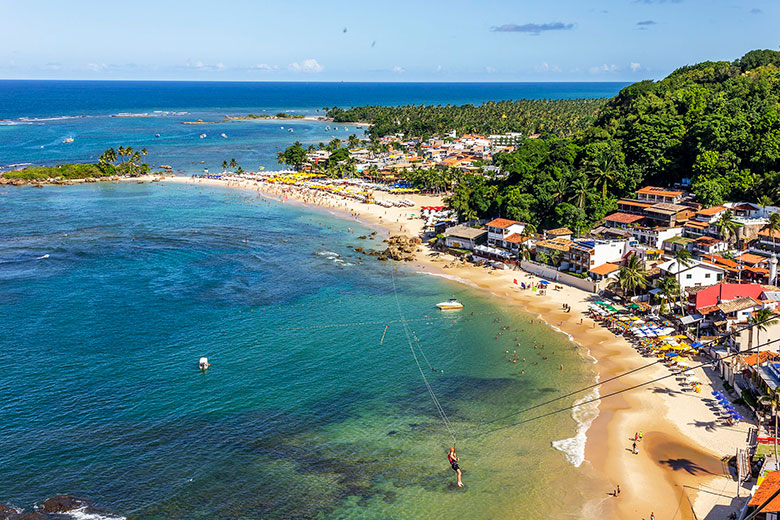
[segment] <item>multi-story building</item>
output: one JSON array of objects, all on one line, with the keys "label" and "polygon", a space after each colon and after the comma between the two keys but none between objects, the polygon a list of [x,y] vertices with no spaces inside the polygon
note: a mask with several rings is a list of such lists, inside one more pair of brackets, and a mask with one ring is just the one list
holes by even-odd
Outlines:
[{"label": "multi-story building", "polygon": [[640,201],[648,202],[652,204],[663,203],[677,204],[681,202],[686,194],[686,192],[681,190],[675,190],[664,188],[651,186],[647,186],[637,190],[637,199]]},{"label": "multi-story building", "polygon": [[496,218],[485,225],[488,233],[487,240],[489,245],[494,246],[502,247],[502,242],[512,234],[522,234],[527,224],[513,220],[501,218]]},{"label": "multi-story building", "polygon": [[626,253],[628,252],[631,241],[627,240],[577,240],[570,246],[569,253],[569,270],[579,273],[587,272],[594,267],[607,263],[620,263]]}]

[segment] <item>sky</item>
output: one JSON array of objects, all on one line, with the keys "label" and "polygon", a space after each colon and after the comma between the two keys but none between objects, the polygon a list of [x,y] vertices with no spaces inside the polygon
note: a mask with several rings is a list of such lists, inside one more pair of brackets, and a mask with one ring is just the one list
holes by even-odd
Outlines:
[{"label": "sky", "polygon": [[478,0],[355,1],[197,0],[138,0],[131,2],[76,0],[0,0],[0,79],[86,79],[258,81],[628,81],[661,78],[680,66],[707,60],[732,60],[755,48],[780,49],[780,33],[775,29],[780,10],[779,0]]}]

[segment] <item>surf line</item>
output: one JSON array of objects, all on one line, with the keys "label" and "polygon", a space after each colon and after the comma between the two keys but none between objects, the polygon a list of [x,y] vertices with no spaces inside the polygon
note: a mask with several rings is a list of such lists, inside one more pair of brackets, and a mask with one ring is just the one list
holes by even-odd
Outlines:
[{"label": "surf line", "polygon": [[453,448],[457,441],[455,430],[446,413],[441,405],[432,388],[419,361],[406,320],[403,314],[397,294],[397,290],[394,277],[394,273],[391,272],[391,277],[395,299],[399,314],[401,323],[403,327],[410,350],[431,399],[447,430],[453,441]]}]

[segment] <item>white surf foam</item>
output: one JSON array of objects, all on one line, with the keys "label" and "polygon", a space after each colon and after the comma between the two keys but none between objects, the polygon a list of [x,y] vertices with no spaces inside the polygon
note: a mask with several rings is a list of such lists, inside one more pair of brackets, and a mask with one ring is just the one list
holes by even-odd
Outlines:
[{"label": "white surf foam", "polygon": [[452,275],[445,274],[441,273],[436,273],[423,271],[419,271],[420,273],[438,277],[446,279],[467,285],[475,288],[479,288],[478,285],[468,280]]},{"label": "white surf foam", "polygon": [[[563,452],[567,461],[571,463],[574,467],[578,467],[585,461],[585,448],[587,440],[587,431],[599,413],[598,407],[601,401],[597,400],[588,404],[573,408],[572,412],[572,416],[577,423],[577,431],[574,437],[551,442],[552,446],[556,449]],[[574,404],[578,404],[597,399],[600,394],[597,386]]]},{"label": "white surf foam", "polygon": [[104,513],[87,512],[85,507],[76,509],[63,514],[63,516],[67,516],[76,520],[126,520],[126,517],[117,515],[112,515]]},{"label": "white surf foam", "polygon": [[39,257],[36,258],[38,259],[45,259],[50,257],[50,255],[49,254],[45,254]]}]

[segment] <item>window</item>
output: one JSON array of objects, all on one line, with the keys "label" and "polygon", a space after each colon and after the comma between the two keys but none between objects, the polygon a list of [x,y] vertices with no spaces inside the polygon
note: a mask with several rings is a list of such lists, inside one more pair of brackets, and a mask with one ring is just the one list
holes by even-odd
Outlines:
[{"label": "window", "polygon": [[710,278],[710,273],[705,273],[705,278]]},{"label": "window", "polygon": [[721,281],[723,276],[722,274],[717,274],[717,281]]},{"label": "window", "polygon": [[692,274],[686,274],[686,279],[690,280],[691,278],[692,280]]}]

